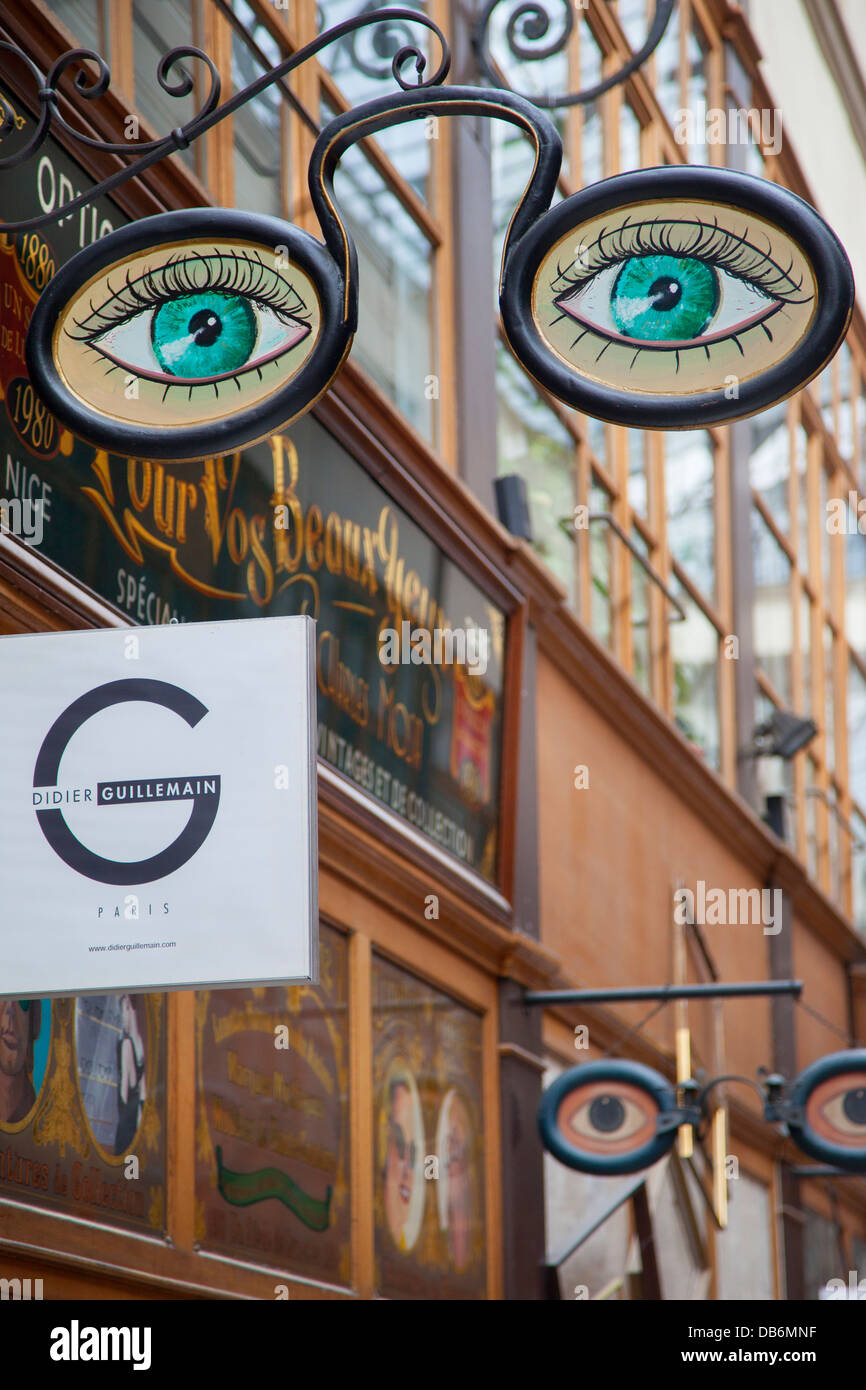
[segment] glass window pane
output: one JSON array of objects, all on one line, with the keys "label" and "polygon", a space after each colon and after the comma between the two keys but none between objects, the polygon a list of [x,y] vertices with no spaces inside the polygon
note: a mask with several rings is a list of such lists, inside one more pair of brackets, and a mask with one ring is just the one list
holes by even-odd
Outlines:
[{"label": "glass window pane", "polygon": [[720,732],[718,702],[718,633],[689,595],[680,587],[678,597],[687,614],[686,622],[672,622],[669,629],[673,658],[675,722],[686,738],[704,756],[711,767],[718,768],[719,762]]},{"label": "glass window pane", "polygon": [[861,380],[857,405],[858,429],[857,441],[859,452],[859,467],[857,475],[859,480],[861,491],[866,492],[866,381]]},{"label": "glass window pane", "polygon": [[824,714],[825,728],[825,760],[828,767],[833,768],[835,761],[835,715],[834,636],[831,628],[825,624],[823,635],[825,666],[825,710]]},{"label": "glass window pane", "polygon": [[[289,216],[289,181],[287,114],[285,99],[278,86],[273,85],[239,109],[233,117],[234,148],[235,204],[238,208],[285,217]],[[232,74],[235,91],[244,88],[262,75],[264,68],[238,34],[232,34]],[[278,45],[244,0],[239,0],[236,9],[270,64],[277,66],[284,57]]]},{"label": "glass window pane", "polygon": [[851,352],[847,342],[843,342],[838,355],[838,389],[839,397],[837,442],[842,457],[849,462],[853,459],[854,445],[852,383],[854,373]]},{"label": "glass window pane", "polygon": [[841,830],[836,807],[837,803],[835,789],[831,788],[828,794],[827,815],[828,841],[829,895],[832,900],[838,903],[841,895]]},{"label": "glass window pane", "polygon": [[856,838],[852,843],[853,911],[855,925],[862,934],[866,935],[866,820],[855,813],[852,817],[852,824]]},{"label": "glass window pane", "polygon": [[526,479],[533,536],[533,547],[567,589],[571,606],[577,606],[577,539],[573,525],[576,480],[574,439],[538,394],[529,379],[505,347],[499,344],[497,348],[498,470],[500,474],[520,473]]},{"label": "glass window pane", "polygon": [[[156,72],[161,58],[170,49],[177,46],[202,46],[201,0],[132,0],[135,105],[159,137],[188,122],[200,108],[208,87],[209,75],[203,64],[191,60],[185,65],[195,84],[193,92],[182,98],[172,97],[159,86]],[[197,140],[186,150],[180,152],[181,157],[204,181],[205,140]]]},{"label": "glass window pane", "polygon": [[698,23],[693,18],[692,27],[687,40],[687,56],[689,72],[688,83],[688,107],[694,118],[692,122],[692,133],[689,148],[689,158],[692,163],[708,163],[706,118],[708,86],[707,65],[708,43]]},{"label": "glass window pane", "polygon": [[862,659],[866,660],[866,537],[858,531],[849,531],[846,540],[845,555],[846,577],[846,633],[849,642]]},{"label": "glass window pane", "polygon": [[[591,623],[593,631],[600,641],[609,646],[613,635],[613,555],[614,535],[607,522],[597,521],[589,526],[591,585]],[[590,491],[589,504],[590,515],[596,516],[610,511],[612,506],[612,496],[593,475]]]},{"label": "glass window pane", "polygon": [[810,758],[807,763],[805,807],[806,832],[807,842],[807,862],[810,875],[816,880],[818,873],[819,839],[819,818],[818,813],[819,807],[818,798],[809,793],[809,789],[815,787],[817,780],[817,767]]},{"label": "glass window pane", "polygon": [[719,1291],[718,1298],[724,1301],[771,1301],[775,1300],[774,1257],[772,1234],[774,1216],[770,1192],[764,1184],[741,1171],[733,1199],[730,1204],[728,1227],[715,1235]]},{"label": "glass window pane", "polygon": [[628,462],[628,500],[631,506],[646,519],[648,509],[648,489],[646,465],[646,436],[641,430],[628,429],[627,434]]},{"label": "glass window pane", "polygon": [[[581,156],[584,186],[604,178],[603,130],[601,107],[599,102],[584,103],[580,108],[582,115],[581,140]],[[584,23],[580,29],[579,68],[581,91],[601,81],[603,76],[601,51],[588,27]]]},{"label": "glass window pane", "polygon": [[[642,566],[633,555],[631,561],[631,602],[632,674],[634,679],[647,695],[651,695],[651,654],[649,605],[650,579]],[[645,553],[646,547],[638,533],[632,532],[632,538]]]},{"label": "glass window pane", "polygon": [[787,404],[784,402],[750,419],[750,452],[749,469],[752,486],[760,493],[772,512],[774,520],[787,533],[791,532],[788,499],[788,485],[790,466],[789,434],[787,424]]},{"label": "glass window pane", "polygon": [[648,21],[647,0],[617,0],[618,15],[620,24],[633,51],[639,50],[645,41],[648,33]]},{"label": "glass window pane", "polygon": [[431,442],[435,440],[435,400],[428,398],[428,378],[437,373],[432,302],[433,254],[426,237],[360,149],[355,146],[342,157],[335,176],[335,193],[357,245],[359,264],[359,329],[353,345],[353,360],[367,371],[420,433]]},{"label": "glass window pane", "polygon": [[819,1291],[831,1278],[838,1277],[843,1269],[844,1252],[841,1247],[841,1229],[836,1223],[811,1211],[807,1211],[804,1232],[805,1296],[806,1300],[818,1300]]},{"label": "glass window pane", "polygon": [[93,49],[110,62],[110,26],[108,20],[108,0],[44,0],[46,8],[64,24],[74,38],[78,46]]},{"label": "glass window pane", "polygon": [[603,421],[591,416],[584,416],[583,420],[585,437],[592,453],[599,463],[609,468],[610,462],[608,455],[608,427]]},{"label": "glass window pane", "polygon": [[792,699],[793,616],[791,598],[791,563],[754,506],[752,512],[752,543],[754,588],[753,607],[753,629],[756,658],[761,668],[786,706],[790,706]]},{"label": "glass window pane", "polygon": [[850,792],[852,797],[866,811],[866,681],[859,668],[853,660],[849,659],[848,668],[848,739],[850,770]]},{"label": "glass window pane", "polygon": [[626,100],[622,104],[620,116],[620,172],[627,172],[641,168],[641,125],[630,103]]},{"label": "glass window pane", "polygon": [[808,490],[807,464],[808,460],[808,436],[803,426],[797,426],[795,433],[795,451],[798,480],[798,540],[797,551],[799,568],[808,575],[809,568]]},{"label": "glass window pane", "polygon": [[832,434],[835,429],[833,380],[833,364],[831,361],[811,385],[817,392],[821,407],[821,415],[826,428]]},{"label": "glass window pane", "polygon": [[655,52],[654,61],[656,80],[656,96],[671,125],[677,125],[677,114],[682,108],[680,81],[680,27],[679,6],[675,6],[670,20],[660,43]]},{"label": "glass window pane", "polygon": [[715,596],[714,453],[711,438],[705,431],[678,431],[664,434],[667,524],[668,544],[671,552],[696,585],[711,598]]},{"label": "glass window pane", "polygon": [[752,136],[745,147],[744,170],[748,173],[761,178],[766,178],[765,161],[758,145]]},{"label": "glass window pane", "polygon": [[807,594],[801,592],[800,627],[801,673],[803,692],[803,705],[802,712],[807,715],[812,713],[812,681],[811,660],[812,604]]},{"label": "glass window pane", "polygon": [[822,465],[819,469],[819,495],[818,528],[820,541],[821,561],[821,570],[824,587],[825,602],[830,600],[828,590],[830,579],[831,553],[830,548],[830,533],[827,525],[828,511],[827,507],[829,487],[828,477],[825,469]]},{"label": "glass window pane", "polygon": [[[440,56],[435,38],[423,26],[407,21],[395,21],[385,24],[367,26],[327,46],[318,56],[318,60],[334,79],[350,106],[392,93],[395,89],[391,68],[392,58],[401,47],[415,46],[427,56],[429,71],[438,64]],[[429,195],[430,147],[424,120],[417,120],[379,132],[375,138],[397,171],[424,200]],[[360,14],[362,7],[356,0],[317,0],[316,11],[319,33]],[[425,12],[428,7],[413,0],[400,7]],[[411,61],[403,71],[404,80],[411,80],[413,70]]]}]

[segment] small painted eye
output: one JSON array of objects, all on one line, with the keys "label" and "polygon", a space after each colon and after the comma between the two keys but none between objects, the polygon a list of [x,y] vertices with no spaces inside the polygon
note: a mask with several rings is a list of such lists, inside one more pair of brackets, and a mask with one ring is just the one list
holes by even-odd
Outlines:
[{"label": "small painted eye", "polygon": [[810,1094],[806,1106],[806,1120],[811,1129],[822,1138],[832,1143],[862,1150],[866,1147],[866,1074],[854,1072],[832,1077],[817,1086]]},{"label": "small painted eye", "polygon": [[563,1135],[580,1149],[597,1154],[624,1154],[633,1152],[648,1142],[654,1134],[658,1108],[650,1095],[639,1087],[611,1079],[576,1088],[560,1105],[557,1121]]},{"label": "small painted eye", "polygon": [[634,256],[598,272],[581,288],[561,294],[555,301],[557,308],[568,314],[583,327],[636,348],[647,346],[681,348],[714,344],[759,325],[781,307],[781,301],[730,272],[693,257],[666,255]]}]

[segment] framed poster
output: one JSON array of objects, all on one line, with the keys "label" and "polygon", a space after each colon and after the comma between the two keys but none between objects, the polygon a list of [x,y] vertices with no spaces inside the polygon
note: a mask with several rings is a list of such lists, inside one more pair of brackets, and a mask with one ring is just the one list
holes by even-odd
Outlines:
[{"label": "framed poster", "polygon": [[350,1284],[348,1144],[348,946],[344,935],[322,923],[320,930],[320,974],[318,986],[197,992],[196,1001],[197,1110],[196,1123],[196,1238],[203,1248],[269,1264],[333,1284]]},{"label": "framed poster", "polygon": [[373,956],[373,1086],[375,1165],[375,1249],[377,1289],[386,1297],[429,1299],[482,1299],[486,1293],[485,1233],[484,1122],[482,1099],[482,1023],[479,1015],[383,957]]},{"label": "framed poster", "polygon": [[162,1235],[165,1219],[165,999],[161,994],[42,999],[0,998],[0,1197],[58,1208],[82,1218]]}]

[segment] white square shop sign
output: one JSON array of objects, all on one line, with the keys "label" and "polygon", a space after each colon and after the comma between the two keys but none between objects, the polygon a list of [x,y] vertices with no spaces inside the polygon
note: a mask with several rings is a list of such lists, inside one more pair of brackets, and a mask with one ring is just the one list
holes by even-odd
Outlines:
[{"label": "white square shop sign", "polygon": [[304,981],[317,978],[317,877],[314,622],[305,616],[0,638],[0,994],[25,997]]}]

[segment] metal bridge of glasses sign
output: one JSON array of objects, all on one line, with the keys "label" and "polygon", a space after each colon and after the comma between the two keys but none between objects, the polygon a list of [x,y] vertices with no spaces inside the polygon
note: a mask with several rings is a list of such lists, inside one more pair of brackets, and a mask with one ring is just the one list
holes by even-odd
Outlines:
[{"label": "metal bridge of glasses sign", "polygon": [[[361,105],[332,119],[318,135],[308,170],[310,194],[324,240],[277,218],[236,210],[205,208],[164,213],[123,227],[73,257],[40,293],[27,334],[26,357],[30,379],[54,417],[99,449],[183,462],[242,448],[279,430],[308,410],[331,383],[349,352],[358,323],[358,256],[332,187],[339,159],[357,141],[390,127],[435,115],[481,115],[516,125],[534,147],[534,170],[509,226],[502,254],[499,301],[503,326],[512,351],[533,377],[563,402],[606,421],[643,428],[688,429],[736,419],[770,407],[805,385],[835,354],[847,330],[854,303],[853,273],[840,241],[812,207],[777,184],[722,168],[684,166],[642,170],[595,183],[552,208],[562,157],[561,137],[541,106],[509,90],[441,86],[451,63],[446,42],[434,23],[414,10],[370,10],[332,29],[220,105],[219,74],[207,54],[190,47],[174,49],[159,64],[158,81],[168,96],[188,96],[194,85],[182,61],[202,62],[210,74],[210,90],[201,112],[162,140],[108,144],[77,133],[60,112],[57,87],[66,70],[77,68],[76,93],[90,101],[105,95],[111,76],[99,54],[79,49],[60,57],[46,78],[21,51],[0,43],[30,68],[42,113],[30,141],[0,161],[0,171],[34,155],[55,120],[69,136],[133,161],[93,189],[38,217],[0,225],[0,233],[28,234],[84,206],[198,137],[326,46],[367,25],[416,24],[436,35],[444,58],[426,82],[421,50],[403,45],[391,65],[401,91]],[[659,0],[646,44],[624,68],[593,89],[556,102],[588,101],[635,69],[660,40],[674,0]],[[414,58],[419,84],[409,89],[400,72]]]},{"label": "metal bridge of glasses sign", "polygon": [[317,878],[313,647],[314,623],[307,616],[88,632],[0,638],[0,721],[4,742],[0,837],[3,981],[8,995],[35,998],[129,989],[145,991],[194,986],[281,983],[316,979]]}]

